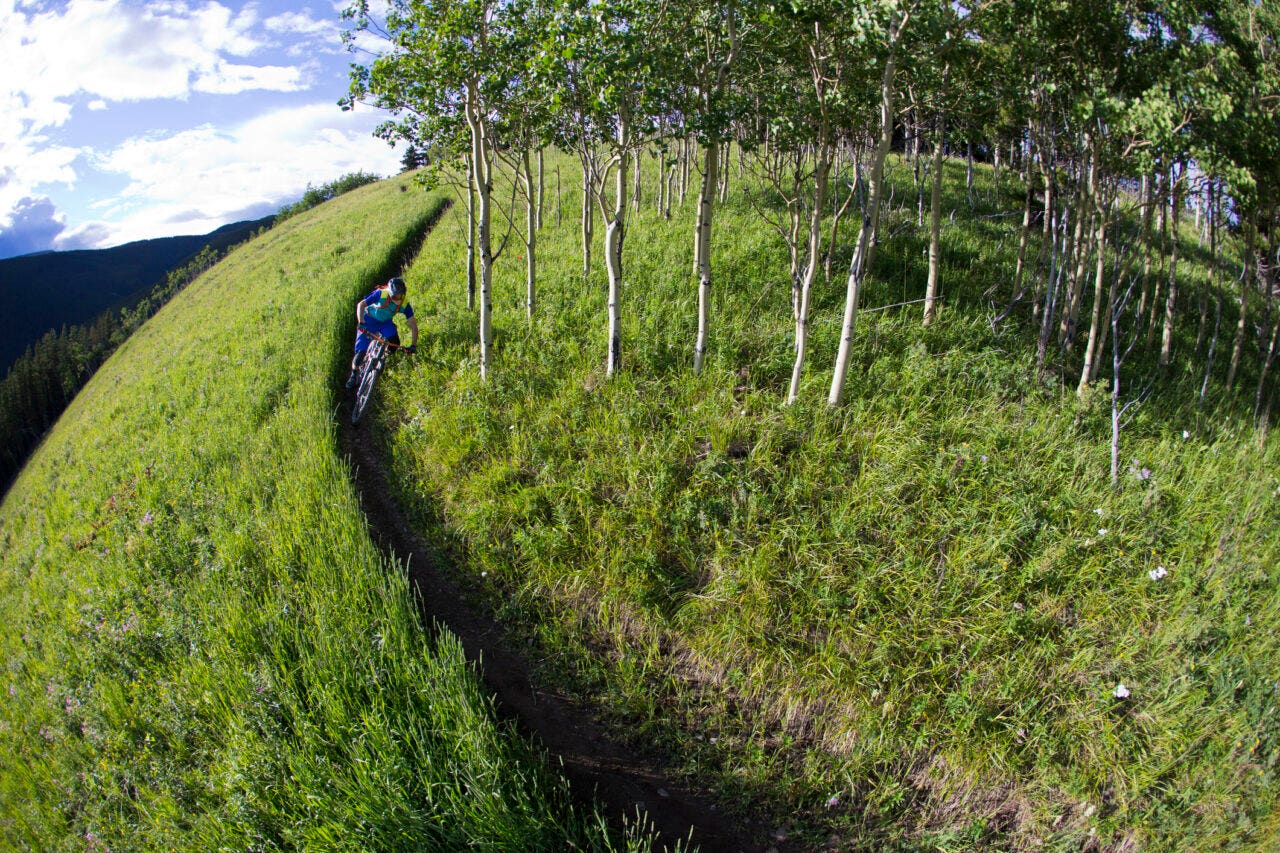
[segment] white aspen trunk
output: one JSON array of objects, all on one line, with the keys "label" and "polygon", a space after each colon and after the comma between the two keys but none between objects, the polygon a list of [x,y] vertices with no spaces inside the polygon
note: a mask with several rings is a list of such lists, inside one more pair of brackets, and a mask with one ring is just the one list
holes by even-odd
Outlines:
[{"label": "white aspen trunk", "polygon": [[1142,237],[1141,250],[1143,254],[1142,259],[1141,287],[1136,315],[1140,317],[1145,316],[1150,295],[1150,273],[1153,226],[1152,228],[1154,199],[1152,182],[1149,175],[1143,174],[1141,193],[1143,201],[1141,219],[1141,233]]},{"label": "white aspen trunk", "polygon": [[719,146],[713,143],[704,147],[704,170],[700,195],[695,244],[696,250],[695,260],[698,278],[698,327],[694,353],[694,374],[700,374],[703,368],[709,333],[709,315],[712,275],[710,249],[713,214],[713,203],[712,192],[718,178]]},{"label": "white aspen trunk", "polygon": [[558,228],[561,223],[562,210],[561,179],[560,168],[557,163],[556,170],[556,223]]},{"label": "white aspen trunk", "polygon": [[1103,205],[1099,202],[1096,213],[1096,230],[1094,242],[1096,249],[1096,269],[1094,295],[1089,335],[1076,394],[1081,398],[1096,375],[1098,357],[1101,353],[1102,342],[1102,325],[1104,321],[1104,306],[1106,316],[1109,317],[1111,308],[1104,296],[1104,266],[1106,215]]},{"label": "white aspen trunk", "polygon": [[478,213],[477,228],[480,263],[480,286],[479,291],[480,313],[479,323],[480,369],[482,379],[487,379],[490,366],[492,338],[491,302],[492,261],[490,197],[491,189],[491,172],[485,128],[476,83],[469,82],[467,88],[466,114],[471,136],[471,155],[478,200]]},{"label": "white aspen trunk", "polygon": [[792,288],[792,304],[793,320],[797,320],[799,316],[803,275],[801,269],[800,239],[799,237],[803,223],[800,208],[796,203],[789,206],[789,269]]},{"label": "white aspen trunk", "polygon": [[[730,179],[729,171],[726,167],[720,170],[719,179],[719,202],[723,205],[727,200],[728,191]],[[725,143],[720,156],[720,163],[728,163],[730,159],[731,149],[729,143]]]},{"label": "white aspen trunk", "polygon": [[673,159],[667,166],[664,188],[665,194],[662,211],[663,218],[668,222],[671,218],[671,201],[674,193],[677,176],[678,161]]},{"label": "white aspen trunk", "polygon": [[537,194],[536,217],[536,229],[540,231],[543,226],[544,203],[545,187],[545,168],[544,149],[539,148],[537,152]]},{"label": "white aspen trunk", "polygon": [[[819,143],[814,176],[814,198],[809,220],[808,259],[800,289],[799,302],[796,314],[795,360],[787,399],[788,404],[794,403],[798,396],[807,350],[808,322],[812,288],[821,259],[822,241],[822,230],[821,226],[829,165],[828,145],[825,138]],[[824,138],[827,132],[824,126],[820,133]]]},{"label": "white aspen trunk", "polygon": [[[526,316],[528,321],[532,321],[536,305],[536,240],[539,215],[538,211],[541,195],[541,187],[535,185],[529,152],[525,150],[522,155],[523,178],[526,188]],[[541,180],[541,171],[539,170],[539,183]]]},{"label": "white aspen trunk", "polygon": [[1055,224],[1057,233],[1051,235],[1052,239],[1049,249],[1049,266],[1037,348],[1037,371],[1042,370],[1046,359],[1048,344],[1051,336],[1054,312],[1057,307],[1057,295],[1060,288],[1064,259],[1066,251],[1067,233],[1070,223],[1070,210],[1064,206],[1063,214]]},{"label": "white aspen trunk", "polygon": [[922,177],[922,171],[923,167],[920,155],[921,139],[921,128],[917,109],[912,109],[912,140],[911,144],[912,154],[914,184],[917,192],[917,217],[916,228],[922,228],[924,224],[924,208],[925,186]]},{"label": "white aspen trunk", "polygon": [[1171,242],[1169,261],[1169,271],[1159,364],[1160,368],[1167,368],[1171,360],[1173,336],[1178,288],[1177,274],[1178,254],[1178,225],[1180,213],[1179,185],[1176,181],[1176,176],[1171,176],[1173,183],[1171,194],[1172,208],[1170,215]]},{"label": "white aspen trunk", "polygon": [[664,208],[666,192],[666,152],[665,148],[660,148],[659,153],[658,172],[658,184],[655,197],[655,210],[660,216]]},{"label": "white aspen trunk", "polygon": [[1090,219],[1095,190],[1096,152],[1090,136],[1086,133],[1086,146],[1092,155],[1085,169],[1084,180],[1080,181],[1076,199],[1077,214],[1070,258],[1074,261],[1068,281],[1068,288],[1059,324],[1059,343],[1070,352],[1074,343],[1084,280],[1087,272],[1088,254],[1086,242],[1087,226]]},{"label": "white aspen trunk", "polygon": [[621,297],[622,275],[622,247],[628,202],[628,168],[629,122],[623,115],[619,120],[617,142],[619,150],[616,176],[614,209],[606,230],[606,263],[608,275],[608,348],[606,374],[611,377],[621,369]]},{"label": "white aspen trunk", "polygon": [[[1117,266],[1106,300],[1099,335],[1099,341],[1096,347],[1096,354],[1089,377],[1091,383],[1097,380],[1106,347],[1109,339],[1111,318],[1114,311],[1116,295],[1122,273]],[[1097,240],[1099,247],[1097,258],[1097,275],[1100,280],[1104,277],[1104,248],[1106,244],[1105,232],[1100,230]],[[1099,214],[1105,219],[1110,220],[1110,210],[1108,209]],[[1128,267],[1126,263],[1125,274],[1127,274]]]},{"label": "white aspen trunk", "polygon": [[679,207],[684,206],[689,183],[690,171],[690,149],[692,142],[687,138],[681,141],[680,160]]},{"label": "white aspen trunk", "polygon": [[1120,401],[1121,385],[1121,361],[1119,353],[1119,330],[1117,326],[1115,314],[1112,314],[1112,348],[1113,376],[1111,400],[1111,453],[1110,464],[1111,484],[1114,489],[1118,486],[1119,474],[1121,415]]},{"label": "white aspen trunk", "polygon": [[1019,241],[1012,294],[1016,300],[1022,292],[1022,283],[1025,272],[1026,253],[1028,248],[1032,214],[1032,208],[1034,200],[1033,171],[1028,167],[1025,171],[1025,192],[1023,217]]},{"label": "white aspen trunk", "polygon": [[1256,259],[1256,227],[1252,213],[1250,213],[1245,224],[1246,233],[1245,264],[1241,280],[1238,300],[1239,310],[1239,319],[1233,344],[1226,383],[1227,390],[1233,387],[1242,354],[1247,327],[1247,298],[1249,286],[1254,274],[1254,266]]},{"label": "white aspen trunk", "polygon": [[[1037,260],[1037,265],[1055,251],[1056,232],[1055,213],[1056,197],[1054,177],[1051,164],[1053,157],[1052,136],[1045,132],[1040,138],[1040,142],[1036,144],[1040,153],[1038,160],[1045,187],[1041,245]],[[1048,281],[1046,277],[1044,292],[1040,290],[1039,278],[1037,278],[1033,310],[1033,321],[1041,320],[1047,299]]]},{"label": "white aspen trunk", "polygon": [[594,193],[592,172],[585,157],[582,164],[582,186],[581,233],[582,239],[583,273],[584,279],[589,277],[591,269],[592,251],[592,244],[594,237]]},{"label": "white aspen trunk", "polygon": [[1166,214],[1166,204],[1168,200],[1166,193],[1166,176],[1158,174],[1154,190],[1158,205],[1155,211],[1155,231],[1157,235],[1157,250],[1159,261],[1157,272],[1153,279],[1145,346],[1149,348],[1157,325],[1157,315],[1161,298],[1168,239],[1167,231],[1169,218]]},{"label": "white aspen trunk", "polygon": [[973,192],[974,180],[973,157],[973,145],[971,141],[967,141],[966,158],[967,162],[966,169],[966,190],[970,207],[972,209],[974,205]]},{"label": "white aspen trunk", "polygon": [[864,218],[851,264],[847,285],[846,301],[839,348],[827,403],[833,407],[840,404],[850,359],[854,326],[865,275],[870,266],[874,239],[877,228],[884,181],[884,165],[892,138],[894,111],[893,85],[895,76],[896,46],[901,32],[906,23],[905,19],[891,22],[889,37],[889,50],[882,78],[879,138],[872,157],[868,209]]},{"label": "white aspen trunk", "polygon": [[940,238],[941,198],[945,127],[943,118],[938,116],[932,163],[930,213],[930,237],[928,253],[929,263],[924,308],[923,325],[927,327],[932,324],[936,317],[940,259]]},{"label": "white aspen trunk", "polygon": [[642,159],[641,152],[636,152],[634,160],[634,178],[632,192],[632,209],[637,213],[640,211],[642,202]]},{"label": "white aspen trunk", "polygon": [[475,172],[471,155],[467,154],[464,159],[467,173],[467,216],[468,226],[466,247],[467,251],[467,307],[469,311],[475,310],[476,304],[476,290],[477,286],[476,267],[477,206]]},{"label": "white aspen trunk", "polygon": [[999,144],[992,145],[993,159],[993,187],[997,200],[999,197],[1002,164],[1001,159],[1001,148]]}]

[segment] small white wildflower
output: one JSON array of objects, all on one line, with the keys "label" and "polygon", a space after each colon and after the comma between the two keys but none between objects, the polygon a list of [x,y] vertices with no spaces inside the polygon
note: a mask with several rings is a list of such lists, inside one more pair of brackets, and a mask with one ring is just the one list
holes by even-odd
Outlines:
[{"label": "small white wildflower", "polygon": [[1098,532],[1098,536],[1106,536],[1109,532],[1108,528],[1100,528]]},{"label": "small white wildflower", "polygon": [[1183,430],[1182,432],[1182,436],[1184,440],[1189,438],[1190,434],[1188,430]]},{"label": "small white wildflower", "polygon": [[1024,605],[1020,602],[1015,602],[1013,605],[1013,609],[1020,612],[1024,609]]},{"label": "small white wildflower", "polygon": [[984,463],[988,462],[988,457],[985,453],[980,456],[980,460]]},{"label": "small white wildflower", "polygon": [[488,572],[486,571],[482,571],[481,576],[483,578],[488,576]]},{"label": "small white wildflower", "polygon": [[1118,699],[1125,699],[1130,697],[1130,692],[1124,683],[1119,683],[1113,691],[1113,696]]},{"label": "small white wildflower", "polygon": [[1100,507],[1094,509],[1094,512],[1101,518],[1104,514],[1104,509]]},{"label": "small white wildflower", "polygon": [[1159,566],[1155,569],[1149,570],[1148,574],[1151,580],[1156,581],[1162,579],[1167,576],[1168,572],[1164,566]]}]

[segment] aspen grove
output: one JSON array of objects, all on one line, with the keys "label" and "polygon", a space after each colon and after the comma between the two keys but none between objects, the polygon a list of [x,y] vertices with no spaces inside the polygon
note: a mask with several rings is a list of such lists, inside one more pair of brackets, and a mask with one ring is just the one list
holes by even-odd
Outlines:
[{"label": "aspen grove", "polygon": [[[787,401],[796,400],[805,371],[811,291],[819,273],[830,279],[832,258],[849,256],[841,347],[831,370],[829,404],[840,404],[865,276],[874,268],[887,155],[897,145],[912,161],[931,240],[921,322],[930,325],[946,312],[939,288],[940,186],[946,152],[965,154],[969,197],[975,156],[1026,185],[1021,217],[1001,224],[1018,244],[1018,268],[988,293],[997,323],[1016,318],[1039,331],[1038,363],[1078,364],[1077,393],[1084,395],[1110,358],[1105,352],[1113,323],[1158,348],[1161,368],[1171,365],[1175,325],[1191,314],[1200,325],[1195,355],[1207,377],[1229,351],[1225,388],[1235,387],[1242,358],[1256,361],[1255,416],[1269,415],[1279,313],[1273,310],[1280,155],[1280,15],[1274,5],[1238,0],[951,2],[944,0],[800,0],[785,4],[740,0],[707,3],[569,0],[395,0],[381,19],[362,1],[346,10],[349,44],[371,33],[385,41],[385,51],[353,70],[345,107],[371,103],[392,113],[380,135],[433,153],[436,177],[468,187],[472,255],[478,250],[480,370],[491,370],[491,267],[508,242],[493,245],[495,223],[521,234],[527,269],[527,313],[535,313],[537,215],[545,182],[529,166],[549,146],[577,153],[581,169],[584,274],[591,271],[590,245],[597,211],[604,225],[609,294],[603,357],[610,376],[622,367],[625,348],[620,332],[628,207],[638,207],[644,161],[657,159],[663,172],[657,203],[698,180],[690,287],[696,293],[697,335],[689,344],[691,369],[701,371],[709,339],[715,205],[731,190],[730,157],[738,151],[740,169],[772,189],[759,199],[766,220],[782,205],[790,224],[774,222],[792,259],[795,364]],[[1223,230],[1241,235],[1247,247],[1241,272],[1217,262],[1211,293],[1188,293],[1180,283],[1174,230],[1191,215],[1216,253]],[[510,199],[494,198],[495,168],[517,175]],[[838,222],[852,202],[860,223],[847,246]],[[525,222],[517,222],[516,192],[524,194]]]}]

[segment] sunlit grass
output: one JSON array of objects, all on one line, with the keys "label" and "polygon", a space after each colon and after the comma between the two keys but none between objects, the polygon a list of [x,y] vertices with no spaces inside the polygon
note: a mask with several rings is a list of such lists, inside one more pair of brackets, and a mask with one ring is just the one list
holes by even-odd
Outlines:
[{"label": "sunlit grass", "polygon": [[[896,194],[857,332],[845,406],[825,406],[844,292],[841,270],[816,295],[808,368],[800,404],[783,406],[791,364],[790,290],[783,247],[737,195],[716,217],[713,326],[707,371],[691,376],[695,312],[690,203],[667,224],[647,204],[626,237],[623,374],[605,380],[604,267],[582,282],[572,161],[564,159],[561,227],[552,209],[540,238],[541,311],[530,325],[522,318],[523,270],[514,236],[497,269],[494,303],[497,359],[489,382],[479,380],[456,208],[408,272],[424,322],[422,357],[381,388],[379,416],[403,498],[490,606],[543,644],[547,678],[593,694],[637,740],[672,751],[690,774],[778,822],[794,822],[818,844],[832,833],[873,847],[906,838],[925,846],[1137,844],[1149,850],[1268,844],[1274,839],[1275,765],[1280,753],[1276,706],[1279,483],[1276,444],[1253,431],[1251,394],[1221,395],[1222,363],[1207,406],[1197,407],[1204,351],[1193,358],[1194,312],[1179,327],[1178,362],[1122,437],[1123,475],[1118,490],[1109,484],[1109,404],[1102,392],[1074,398],[1081,344],[1060,362],[1064,381],[1035,375],[1034,332],[1015,318],[990,327],[1010,295],[1019,216],[998,217],[1022,197],[1008,171],[999,196],[980,167],[971,211],[956,163],[945,207],[942,322],[922,331],[919,305],[873,310],[923,296],[927,234],[917,230],[910,170],[894,170]],[[1151,353],[1127,364],[1133,394],[1152,372]],[[1188,229],[1187,280],[1207,278]]]},{"label": "sunlit grass", "polygon": [[498,722],[456,640],[446,633],[432,640],[419,620],[402,567],[389,564],[371,541],[336,438],[336,378],[350,357],[352,304],[394,270],[412,237],[434,217],[443,200],[399,179],[354,191],[291,220],[240,248],[173,300],[118,351],[76,400],[7,496],[0,514],[0,639],[6,665],[0,692],[0,847],[12,849],[138,850],[547,849],[611,846],[599,819],[571,807],[564,785],[531,747]]}]

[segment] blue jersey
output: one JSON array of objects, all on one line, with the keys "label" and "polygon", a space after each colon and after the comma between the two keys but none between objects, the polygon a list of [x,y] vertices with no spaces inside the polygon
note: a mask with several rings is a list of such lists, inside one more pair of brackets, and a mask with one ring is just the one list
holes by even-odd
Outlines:
[{"label": "blue jersey", "polygon": [[[407,300],[403,306],[398,306],[390,300],[384,288],[378,288],[365,297],[364,326],[386,338],[398,340],[398,331],[394,322],[395,315],[400,312],[406,319],[414,317],[413,308]],[[367,349],[371,339],[362,333],[357,335],[355,346],[356,351],[361,352]]]}]

